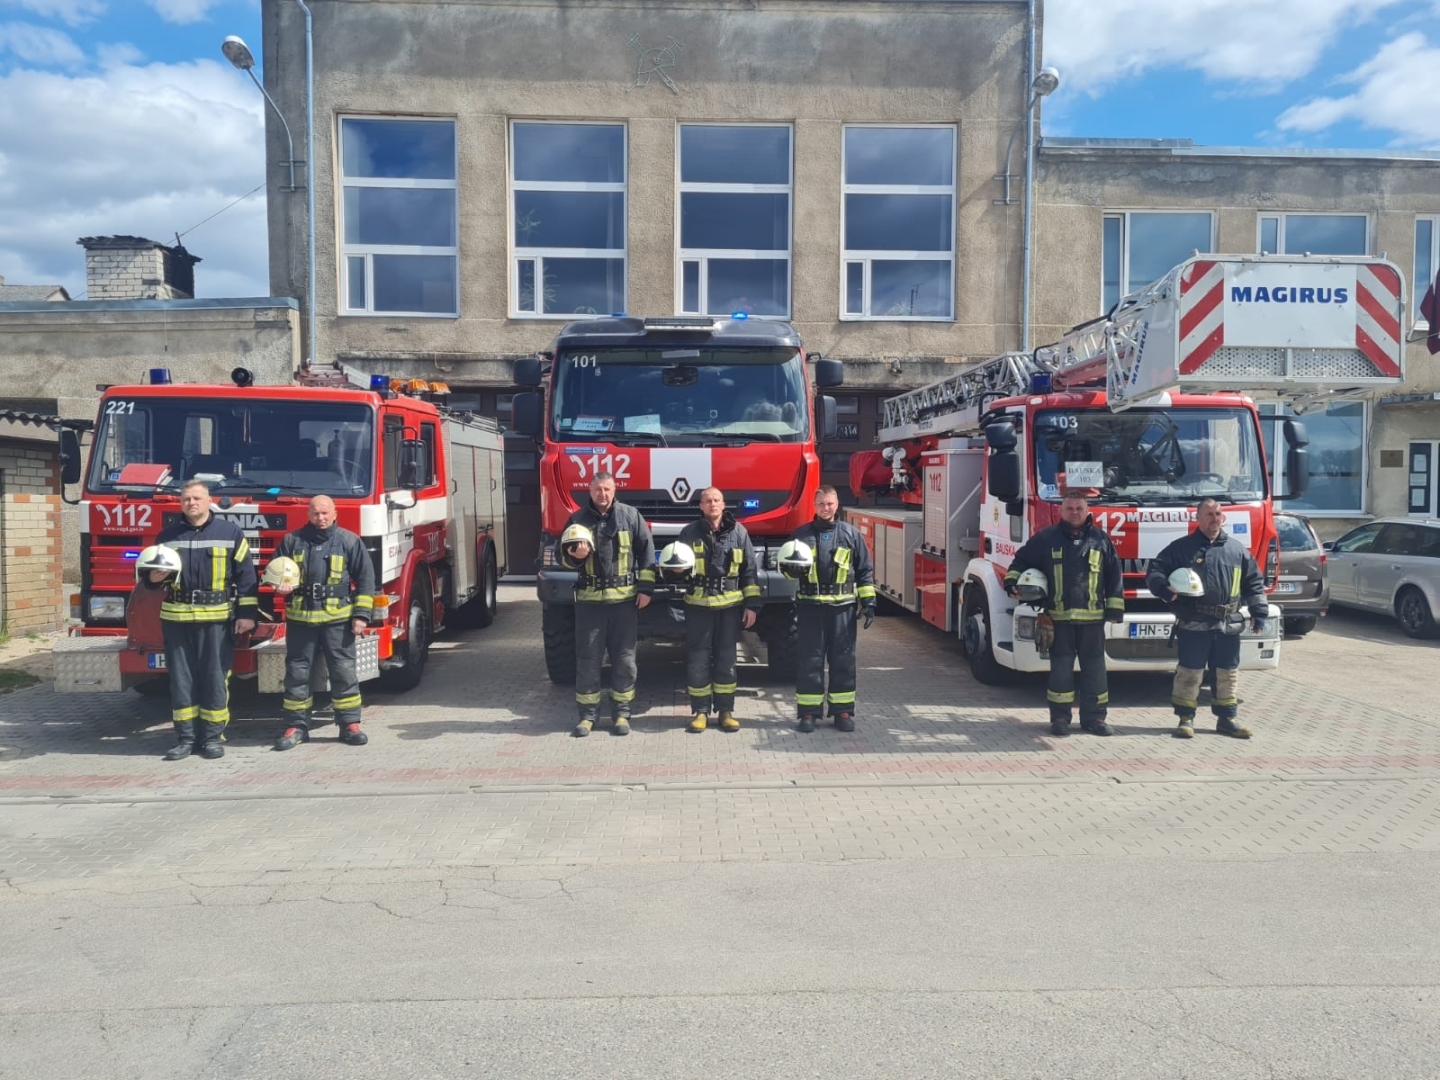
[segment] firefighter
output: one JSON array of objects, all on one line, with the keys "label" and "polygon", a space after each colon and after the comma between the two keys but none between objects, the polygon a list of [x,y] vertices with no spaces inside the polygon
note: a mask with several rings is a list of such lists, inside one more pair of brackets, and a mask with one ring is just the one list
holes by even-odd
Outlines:
[{"label": "firefighter", "polygon": [[284,752],[309,739],[313,704],[312,669],[317,653],[323,654],[328,672],[330,699],[341,742],[354,746],[366,745],[368,737],[361,728],[362,701],[356,670],[356,639],[373,620],[376,570],[358,535],[336,525],[336,508],[332,498],[319,494],[309,501],[307,524],[283,537],[267,570],[281,559],[293,560],[299,569],[299,584],[282,579],[274,588],[277,595],[286,597],[286,667],[282,705],[285,728],[273,749]]},{"label": "firefighter", "polygon": [[635,694],[638,611],[647,606],[656,580],[654,547],[650,530],[638,511],[616,500],[613,474],[599,470],[591,480],[588,503],[572,513],[559,545],[561,566],[578,571],[575,598],[576,644],[576,698],[579,720],[572,733],[575,737],[588,737],[597,719],[601,700],[601,667],[608,649],[611,664],[611,700],[614,717],[613,735],[629,735],[631,710]]},{"label": "firefighter", "polygon": [[[1121,564],[1108,536],[1095,525],[1088,507],[1089,490],[1069,489],[1062,496],[1061,521],[1036,532],[1015,555],[1004,579],[1008,595],[1017,597],[1022,576],[1034,569],[1045,577],[1044,617],[1053,623],[1049,654],[1050,670],[1047,691],[1052,735],[1067,736],[1077,696],[1075,665],[1079,663],[1079,709],[1081,730],[1103,737],[1114,734],[1107,722],[1108,698],[1104,622],[1123,623],[1124,607]],[[1037,650],[1045,640],[1037,639]]]},{"label": "firefighter", "polygon": [[145,570],[142,585],[165,590],[160,610],[176,742],[164,760],[181,760],[197,750],[203,758],[216,759],[224,756],[223,734],[229,720],[228,681],[232,666],[235,636],[253,632],[258,611],[257,582],[248,541],[238,526],[212,513],[209,487],[204,481],[190,480],[180,489],[181,519],[161,530],[156,545],[173,549],[179,557],[179,573],[161,567]]},{"label": "firefighter", "polygon": [[1246,545],[1223,531],[1224,513],[1218,500],[1205,497],[1196,506],[1197,531],[1170,543],[1150,564],[1146,584],[1156,597],[1168,597],[1175,611],[1178,664],[1172,688],[1172,705],[1179,720],[1173,734],[1176,738],[1192,739],[1200,685],[1208,665],[1214,667],[1216,674],[1211,706],[1219,733],[1241,739],[1251,738],[1251,730],[1237,722],[1237,687],[1242,635],[1247,620],[1239,611],[1245,607],[1252,632],[1262,633],[1269,610],[1260,569]]},{"label": "firefighter", "polygon": [[814,519],[799,529],[781,551],[781,570],[797,577],[797,653],[796,702],[799,733],[813,733],[827,705],[826,667],[829,663],[828,712],[837,731],[855,731],[857,609],[867,630],[874,621],[876,602],[872,561],[867,545],[857,528],[837,520],[839,498],[835,488],[824,484],[816,492]]},{"label": "firefighter", "polygon": [[[740,630],[753,628],[761,603],[753,547],[747,531],[726,509],[723,492],[710,486],[699,495],[700,518],[684,527],[672,547],[685,550],[694,558],[684,596],[686,627],[687,687],[693,717],[686,730],[694,734],[706,731],[712,700],[722,732],[733,733],[741,727],[734,713],[736,685],[736,651]],[[664,574],[667,562],[662,556],[661,569]]]}]

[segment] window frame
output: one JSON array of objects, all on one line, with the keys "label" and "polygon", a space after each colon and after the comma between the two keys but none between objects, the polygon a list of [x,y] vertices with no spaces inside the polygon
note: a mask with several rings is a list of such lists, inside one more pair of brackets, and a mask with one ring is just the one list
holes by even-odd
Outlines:
[{"label": "window frame", "polygon": [[[337,276],[337,314],[342,317],[459,319],[461,315],[460,274],[459,126],[457,117],[372,113],[342,113],[337,115],[335,137],[337,194],[335,220],[338,257]],[[350,243],[345,240],[345,191],[351,187],[450,190],[455,193],[455,245],[448,247],[425,245],[385,245]],[[449,180],[377,177],[346,177],[344,173],[344,125],[347,120],[381,120],[420,123],[448,123],[454,132],[453,178]],[[447,256],[452,259],[455,308],[453,312],[378,311],[374,309],[374,276],[373,259],[375,255],[418,255]],[[365,259],[364,308],[350,307],[350,260],[357,257]]]},{"label": "window frame", "polygon": [[[615,312],[547,313],[543,311],[544,279],[544,261],[548,258],[621,260],[624,279],[619,311],[628,311],[628,293],[631,282],[628,261],[629,219],[629,121],[622,119],[576,119],[511,117],[507,129],[507,204],[506,208],[508,265],[508,318],[517,320],[566,322],[611,317]],[[619,193],[622,198],[622,245],[618,252],[613,249],[539,247],[521,247],[516,238],[516,192],[522,190],[595,193]],[[621,132],[622,169],[624,178],[621,182],[515,180],[515,131],[522,125],[598,126],[619,128]],[[539,286],[532,286],[536,310],[526,311],[519,309],[521,262],[533,262],[533,279]]]},{"label": "window frame", "polygon": [[[1428,291],[1440,275],[1440,214],[1434,215],[1417,215],[1415,221],[1414,255],[1412,285],[1413,296],[1412,300],[1414,325],[1415,329],[1429,331],[1431,326],[1420,309]],[[1428,274],[1422,277],[1420,265],[1420,230],[1422,222],[1429,224],[1430,236],[1428,256],[1429,263]]]},{"label": "window frame", "polygon": [[[674,310],[677,315],[708,315],[709,285],[708,263],[712,259],[743,261],[785,261],[787,282],[785,312],[773,315],[749,314],[749,318],[785,321],[790,319],[794,309],[795,137],[794,123],[731,121],[685,121],[675,123],[675,147]],[[785,250],[746,249],[685,248],[682,242],[683,198],[686,193],[747,194],[784,194],[787,200],[786,245]],[[700,127],[784,129],[787,134],[787,181],[786,185],[683,181],[683,129]],[[685,305],[685,270],[688,263],[698,264],[697,310],[688,310]]]},{"label": "window frame", "polygon": [[[1266,211],[1256,213],[1256,252],[1262,254],[1281,255],[1296,254],[1289,251],[1286,242],[1286,221],[1290,218],[1310,217],[1349,218],[1362,218],[1365,223],[1365,250],[1360,257],[1370,256],[1374,243],[1375,222],[1372,214],[1365,212],[1315,211]],[[1262,245],[1264,223],[1268,220],[1275,220],[1277,224],[1277,250],[1273,252],[1265,252]]]},{"label": "window frame", "polygon": [[[1134,289],[1129,287],[1131,255],[1130,248],[1132,231],[1131,218],[1136,215],[1157,216],[1196,216],[1202,214],[1208,216],[1210,224],[1208,250],[1200,254],[1214,254],[1217,246],[1218,212],[1212,209],[1182,208],[1178,207],[1140,208],[1106,209],[1102,215],[1100,277],[1099,285],[1100,313],[1108,313],[1114,304],[1107,303],[1105,273],[1105,226],[1110,221],[1119,221],[1119,259],[1116,303]],[[1135,287],[1143,286],[1150,282],[1139,282]]]},{"label": "window frame", "polygon": [[[875,322],[955,323],[959,321],[958,287],[958,196],[960,161],[960,134],[958,124],[932,123],[845,123],[841,125],[840,200],[840,238],[838,321]],[[847,180],[847,134],[851,129],[891,130],[949,130],[952,143],[951,182],[948,186],[932,185],[851,184]],[[848,227],[848,197],[852,195],[947,195],[950,201],[949,244],[948,253],[936,251],[849,249],[845,246]],[[876,262],[949,262],[949,315],[878,315],[872,313],[872,264]],[[861,312],[848,311],[848,274],[852,264],[861,267]]]}]

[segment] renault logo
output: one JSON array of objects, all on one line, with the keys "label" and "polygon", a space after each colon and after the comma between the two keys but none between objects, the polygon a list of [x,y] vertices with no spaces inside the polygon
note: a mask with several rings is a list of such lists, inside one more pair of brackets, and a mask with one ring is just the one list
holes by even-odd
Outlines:
[{"label": "renault logo", "polygon": [[692,489],[686,478],[682,477],[676,479],[669,490],[673,501],[677,503],[683,503],[688,501],[689,496],[692,492]]}]

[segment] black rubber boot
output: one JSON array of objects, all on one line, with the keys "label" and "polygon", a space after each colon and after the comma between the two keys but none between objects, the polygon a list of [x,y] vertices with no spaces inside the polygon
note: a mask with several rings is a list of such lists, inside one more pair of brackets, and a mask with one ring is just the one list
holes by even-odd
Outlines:
[{"label": "black rubber boot", "polygon": [[341,726],[339,737],[340,741],[346,744],[354,746],[362,746],[368,743],[368,736],[362,731],[361,726],[358,722],[350,722]]},{"label": "black rubber boot", "polygon": [[164,756],[165,761],[179,761],[193,754],[195,737],[194,722],[191,722],[174,722],[174,727],[177,739],[176,745],[171,748]]},{"label": "black rubber boot", "polygon": [[213,760],[224,756],[223,733],[226,726],[222,723],[202,722],[203,740],[199,751],[202,757]]},{"label": "black rubber boot", "polygon": [[310,736],[307,728],[300,726],[292,726],[286,728],[284,732],[274,745],[273,749],[277,751],[285,751],[293,748],[298,744],[309,741]]}]

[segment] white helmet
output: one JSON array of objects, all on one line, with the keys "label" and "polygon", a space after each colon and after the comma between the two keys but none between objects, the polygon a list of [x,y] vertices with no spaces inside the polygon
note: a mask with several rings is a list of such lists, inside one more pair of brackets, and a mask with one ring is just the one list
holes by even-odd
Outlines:
[{"label": "white helmet", "polygon": [[137,580],[141,572],[152,571],[159,571],[169,574],[180,574],[182,567],[181,560],[177,551],[169,547],[160,545],[152,545],[143,549],[137,559],[135,569]]},{"label": "white helmet", "polygon": [[1171,589],[1179,596],[1199,597],[1205,595],[1205,588],[1203,580],[1193,569],[1181,568],[1171,573],[1168,579],[1168,583]]},{"label": "white helmet", "polygon": [[807,544],[798,540],[790,540],[781,546],[777,555],[777,565],[783,575],[797,579],[808,575],[814,563],[813,553]]},{"label": "white helmet", "polygon": [[1044,573],[1035,567],[1023,572],[1019,577],[1017,584],[1017,591],[1021,600],[1028,603],[1033,603],[1043,600],[1048,594],[1048,583]]},{"label": "white helmet", "polygon": [[660,569],[667,577],[679,580],[687,579],[695,569],[695,554],[689,544],[676,541],[665,546],[661,554],[659,562]]},{"label": "white helmet", "polygon": [[566,548],[583,542],[594,548],[594,536],[589,528],[577,522],[569,525],[562,533],[559,541],[561,546]]},{"label": "white helmet", "polygon": [[269,561],[262,575],[262,581],[272,586],[288,585],[293,586],[300,585],[302,577],[300,565],[290,558],[285,556],[276,556]]}]

